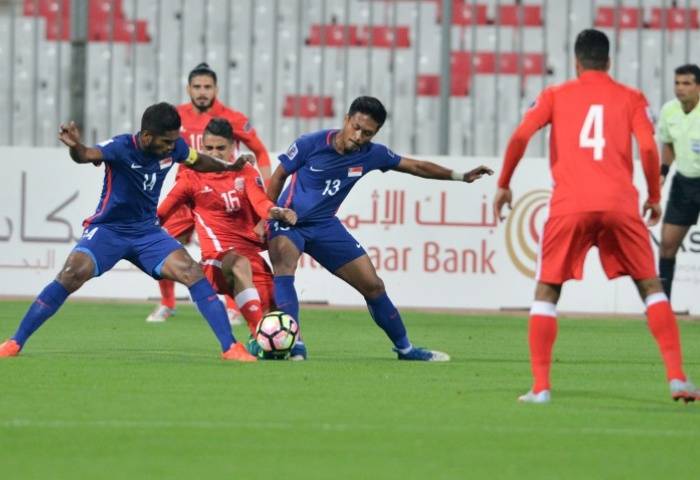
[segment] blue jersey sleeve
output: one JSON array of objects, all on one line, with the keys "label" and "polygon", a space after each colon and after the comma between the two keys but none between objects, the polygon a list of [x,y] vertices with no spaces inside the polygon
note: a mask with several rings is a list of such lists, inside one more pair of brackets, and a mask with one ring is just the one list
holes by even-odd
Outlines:
[{"label": "blue jersey sleeve", "polygon": [[95,146],[102,152],[103,161],[108,162],[113,162],[118,161],[123,151],[123,147],[118,137],[115,137],[99,143]]},{"label": "blue jersey sleeve", "polygon": [[281,164],[287,173],[291,175],[304,165],[308,156],[312,149],[311,141],[303,136],[300,137],[290,146],[286,152],[278,156]]},{"label": "blue jersey sleeve", "polygon": [[401,156],[397,154],[384,145],[380,144],[372,144],[371,161],[372,162],[371,169],[379,169],[383,172],[393,169],[398,165],[401,159]]},{"label": "blue jersey sleeve", "polygon": [[174,150],[172,154],[173,161],[177,163],[181,163],[187,159],[189,155],[189,147],[186,142],[181,136],[176,141],[174,146]]}]

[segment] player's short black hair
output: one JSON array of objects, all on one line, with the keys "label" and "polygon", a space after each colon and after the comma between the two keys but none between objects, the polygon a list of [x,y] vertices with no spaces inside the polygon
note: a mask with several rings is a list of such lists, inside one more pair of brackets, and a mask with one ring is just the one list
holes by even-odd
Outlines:
[{"label": "player's short black hair", "polygon": [[193,68],[190,72],[188,76],[188,84],[191,84],[193,77],[205,75],[210,76],[213,80],[215,85],[217,82],[217,75],[210,67],[206,62],[202,62]]},{"label": "player's short black hair", "polygon": [[181,124],[181,120],[176,108],[172,105],[166,102],[162,102],[150,106],[144,111],[141,122],[141,130],[150,132],[155,135],[161,135],[167,132],[180,129]]},{"label": "player's short black hair", "polygon": [[360,96],[353,101],[348,111],[348,116],[352,116],[356,113],[362,113],[368,115],[381,127],[387,119],[387,112],[384,106],[377,98],[368,96]]},{"label": "player's short black hair", "polygon": [[695,84],[700,84],[700,67],[695,64],[685,64],[678,67],[674,70],[675,75],[693,75],[695,79]]},{"label": "player's short black hair", "polygon": [[233,130],[229,121],[223,118],[214,118],[210,120],[205,129],[204,134],[209,134],[222,137],[233,142],[234,138]]},{"label": "player's short black hair", "polygon": [[606,34],[599,30],[593,29],[585,29],[579,33],[576,39],[574,49],[576,57],[581,65],[586,69],[597,70],[606,70],[609,60],[610,43]]}]

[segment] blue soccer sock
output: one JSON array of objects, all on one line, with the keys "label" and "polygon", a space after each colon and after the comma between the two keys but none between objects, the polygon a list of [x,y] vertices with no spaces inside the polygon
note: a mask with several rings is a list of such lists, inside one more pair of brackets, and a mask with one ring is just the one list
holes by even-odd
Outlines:
[{"label": "blue soccer sock", "polygon": [[275,302],[278,308],[282,311],[293,317],[300,326],[299,311],[299,304],[296,290],[294,284],[295,277],[292,275],[274,276],[274,292]]},{"label": "blue soccer sock", "polygon": [[235,341],[224,305],[217,296],[210,283],[204,278],[203,278],[188,288],[192,299],[196,304],[200,312],[207,321],[221,344],[222,351],[227,351]]},{"label": "blue soccer sock", "polygon": [[394,344],[397,349],[403,353],[408,352],[412,347],[407,335],[407,333],[399,312],[391,301],[386,293],[382,293],[379,297],[372,299],[365,297],[369,311],[376,324],[384,331]]},{"label": "blue soccer sock", "polygon": [[62,284],[55,280],[42,290],[28,310],[21,322],[15,334],[12,338],[22,347],[30,336],[50,317],[59,309],[69,295],[69,293]]}]

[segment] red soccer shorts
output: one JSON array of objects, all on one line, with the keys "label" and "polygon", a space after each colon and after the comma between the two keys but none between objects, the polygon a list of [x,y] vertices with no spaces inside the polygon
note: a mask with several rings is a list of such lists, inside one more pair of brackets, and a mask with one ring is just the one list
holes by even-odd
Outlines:
[{"label": "red soccer shorts", "polygon": [[274,285],[272,272],[266,261],[256,251],[239,251],[235,249],[231,249],[219,253],[213,257],[202,258],[201,264],[205,275],[207,279],[212,285],[217,293],[222,294],[230,294],[230,289],[223,272],[221,269],[223,259],[225,255],[233,251],[248,258],[251,264],[253,278],[253,282],[259,294],[263,311],[266,312],[270,311],[274,302]]},{"label": "red soccer shorts", "polygon": [[601,264],[608,278],[615,278],[626,274],[637,280],[652,278],[657,276],[649,233],[641,218],[613,211],[604,212],[584,212],[559,216],[547,219],[542,236],[538,264],[537,279],[544,283],[561,284],[570,279],[582,279],[584,262],[589,250],[594,246],[598,247]]},{"label": "red soccer shorts", "polygon": [[177,238],[186,234],[187,236],[185,243],[189,243],[194,227],[194,218],[191,210],[188,206],[183,205],[174,212],[166,221],[162,226],[172,237]]}]

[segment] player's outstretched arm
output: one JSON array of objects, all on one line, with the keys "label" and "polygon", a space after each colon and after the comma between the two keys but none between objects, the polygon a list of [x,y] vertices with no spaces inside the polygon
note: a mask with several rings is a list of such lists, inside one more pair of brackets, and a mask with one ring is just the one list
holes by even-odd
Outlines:
[{"label": "player's outstretched arm", "polygon": [[477,167],[467,172],[458,172],[447,168],[432,162],[417,160],[405,157],[402,157],[398,164],[393,170],[429,179],[446,180],[455,180],[470,183],[480,178],[485,175],[491,175],[494,173],[492,169],[483,165]]},{"label": "player's outstretched arm", "polygon": [[103,160],[103,156],[101,150],[94,148],[89,148],[81,143],[80,133],[75,122],[72,121],[67,124],[61,124],[59,130],[58,139],[67,146],[69,147],[70,157],[78,164],[91,163],[97,165]]},{"label": "player's outstretched arm", "polygon": [[246,162],[250,163],[254,162],[254,156],[248,153],[240,155],[235,162],[227,162],[203,153],[195,151],[191,149],[189,158],[185,163],[185,165],[194,170],[200,172],[212,172],[235,171],[239,171]]}]

